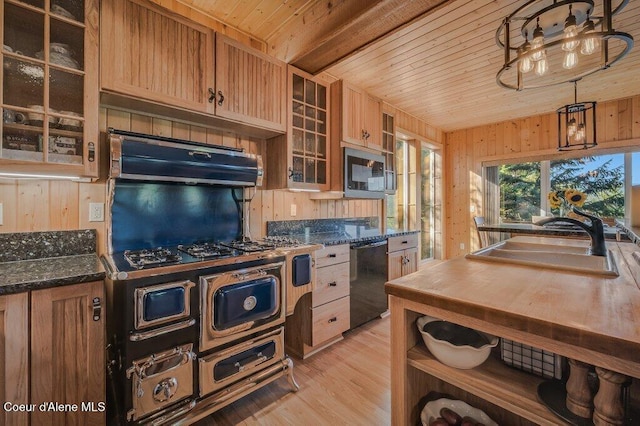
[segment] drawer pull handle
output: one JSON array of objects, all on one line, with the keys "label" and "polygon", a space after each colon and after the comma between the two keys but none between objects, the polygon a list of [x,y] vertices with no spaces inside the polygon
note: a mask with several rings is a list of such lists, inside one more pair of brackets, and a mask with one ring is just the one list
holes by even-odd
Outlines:
[{"label": "drawer pull handle", "polygon": [[331,282],[328,284],[330,288],[331,287],[337,287],[337,283],[338,282],[335,281]]},{"label": "drawer pull handle", "polygon": [[408,240],[404,240],[403,242],[402,240],[402,244],[408,244]]},{"label": "drawer pull handle", "polygon": [[335,258],[338,256],[334,253],[331,253],[327,255],[329,256],[327,257],[331,258]]},{"label": "drawer pull handle", "polygon": [[335,322],[337,321],[337,317],[333,317],[329,319],[328,322],[329,323]]},{"label": "drawer pull handle", "polygon": [[99,297],[95,297],[92,301],[93,311],[93,321],[99,321],[101,318],[101,312],[102,308],[101,304],[101,300]]}]

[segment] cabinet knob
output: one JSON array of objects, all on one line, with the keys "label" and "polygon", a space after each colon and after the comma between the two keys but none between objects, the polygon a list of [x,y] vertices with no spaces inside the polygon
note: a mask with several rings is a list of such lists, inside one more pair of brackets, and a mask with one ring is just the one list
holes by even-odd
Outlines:
[{"label": "cabinet knob", "polygon": [[337,317],[333,317],[329,319],[328,322],[329,323],[335,322],[337,321]]},{"label": "cabinet knob", "polygon": [[328,286],[331,287],[337,287],[337,282],[335,281],[328,283]]},{"label": "cabinet knob", "polygon": [[209,96],[208,101],[209,103],[213,103],[216,97],[215,91],[211,88],[208,88]]},{"label": "cabinet knob", "polygon": [[331,258],[335,258],[338,256],[334,253],[331,253],[327,255],[329,256],[327,257]]},{"label": "cabinet knob", "polygon": [[217,101],[218,106],[222,106],[225,98],[224,97],[223,93],[219,90],[218,91],[218,98],[219,96],[218,103]]}]

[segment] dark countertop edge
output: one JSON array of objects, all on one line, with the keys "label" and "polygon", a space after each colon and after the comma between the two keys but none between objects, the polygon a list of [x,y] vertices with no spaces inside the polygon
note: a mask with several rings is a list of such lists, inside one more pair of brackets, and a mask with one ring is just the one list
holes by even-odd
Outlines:
[{"label": "dark countertop edge", "polygon": [[5,284],[0,283],[0,296],[4,295],[15,294],[29,291],[50,288],[96,281],[103,281],[106,277],[106,273],[102,263],[97,254],[93,253],[91,254],[85,254],[52,258],[48,258],[25,260],[0,263],[0,265],[14,264],[29,264],[57,262],[67,260],[71,258],[78,257],[85,258],[95,265],[95,269],[91,271],[88,267],[86,271],[76,273],[71,275],[64,275],[63,271],[59,276],[43,279],[26,279],[19,281],[10,282]]},{"label": "dark countertop edge", "polygon": [[[328,246],[344,244],[348,244],[364,242],[385,239],[390,237],[408,235],[422,232],[418,230],[412,231],[393,231],[383,234],[354,238],[350,238],[344,237],[332,239],[325,239],[321,237],[322,234],[311,234],[307,240],[304,236],[298,236],[298,239],[302,241],[311,242]],[[295,238],[296,234],[291,237]]]}]

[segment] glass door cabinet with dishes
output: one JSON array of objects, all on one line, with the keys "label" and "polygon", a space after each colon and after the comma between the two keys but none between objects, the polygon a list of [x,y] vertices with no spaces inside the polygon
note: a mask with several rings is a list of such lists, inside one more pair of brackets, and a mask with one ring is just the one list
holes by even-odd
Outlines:
[{"label": "glass door cabinet with dishes", "polygon": [[98,0],[2,0],[0,4],[2,19],[2,68],[0,72],[2,117],[0,155],[0,166],[3,171],[44,174],[58,174],[97,177],[98,169],[97,148],[98,138]]}]

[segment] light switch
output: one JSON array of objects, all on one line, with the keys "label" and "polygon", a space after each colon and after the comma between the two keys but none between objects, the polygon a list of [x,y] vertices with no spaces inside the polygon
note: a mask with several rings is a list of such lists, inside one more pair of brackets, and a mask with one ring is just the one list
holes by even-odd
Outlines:
[{"label": "light switch", "polygon": [[0,225],[3,225],[3,205],[4,204],[0,203]]},{"label": "light switch", "polygon": [[297,205],[295,204],[291,204],[290,214],[293,218],[294,217],[297,215]]}]

